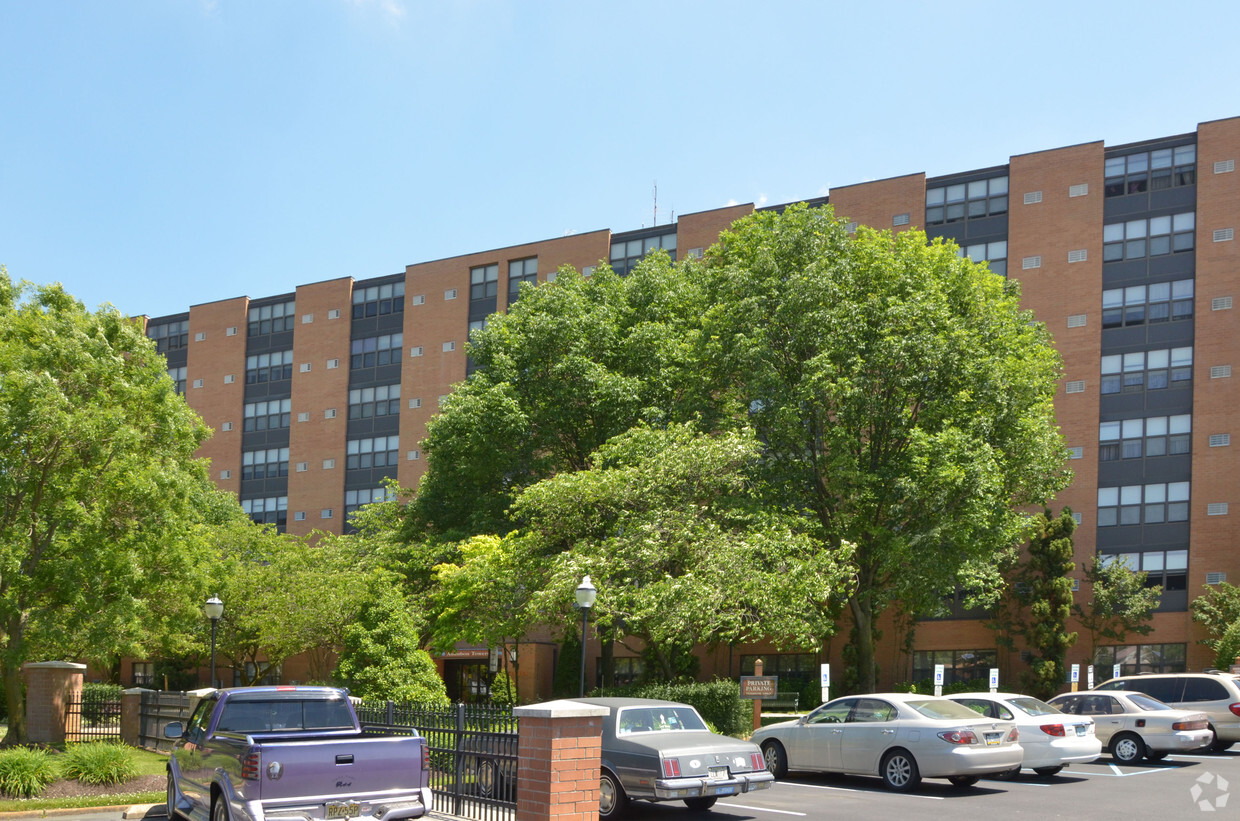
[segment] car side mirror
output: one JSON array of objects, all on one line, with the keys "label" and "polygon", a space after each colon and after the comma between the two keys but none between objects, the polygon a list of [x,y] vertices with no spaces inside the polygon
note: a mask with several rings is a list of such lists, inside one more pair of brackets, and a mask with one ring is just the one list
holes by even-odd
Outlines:
[{"label": "car side mirror", "polygon": [[172,722],[164,727],[164,737],[171,739],[178,739],[183,737],[184,733],[184,729],[181,722]]}]

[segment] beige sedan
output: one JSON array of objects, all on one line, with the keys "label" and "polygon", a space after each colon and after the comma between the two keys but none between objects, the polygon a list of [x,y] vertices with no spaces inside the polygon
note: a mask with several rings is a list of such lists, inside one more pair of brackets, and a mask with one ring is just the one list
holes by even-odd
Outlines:
[{"label": "beige sedan", "polygon": [[1200,712],[1175,709],[1158,700],[1139,692],[1111,690],[1103,692],[1095,691],[1062,694],[1050,699],[1049,703],[1066,713],[1090,716],[1094,719],[1097,736],[1116,761],[1127,764],[1135,763],[1145,758],[1156,762],[1172,752],[1187,752],[1207,746],[1214,739],[1207,716]]}]

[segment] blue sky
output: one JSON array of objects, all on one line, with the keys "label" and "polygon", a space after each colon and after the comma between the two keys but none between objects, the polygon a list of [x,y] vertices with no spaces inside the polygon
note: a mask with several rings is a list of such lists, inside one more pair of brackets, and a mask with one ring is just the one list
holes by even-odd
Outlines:
[{"label": "blue sky", "polygon": [[659,220],[738,202],[779,203],[823,195],[832,187],[920,171],[936,176],[1004,163],[1013,154],[1102,139],[1112,145],[1191,131],[1203,121],[1240,115],[1233,2],[986,2],[621,2],[345,0],[0,0],[0,261],[14,278],[61,283],[91,308],[107,301],[129,314],[167,315],[216,299],[289,293],[296,285],[344,276],[366,278],[397,273],[410,263],[596,229],[630,230],[653,224],[656,181]]}]

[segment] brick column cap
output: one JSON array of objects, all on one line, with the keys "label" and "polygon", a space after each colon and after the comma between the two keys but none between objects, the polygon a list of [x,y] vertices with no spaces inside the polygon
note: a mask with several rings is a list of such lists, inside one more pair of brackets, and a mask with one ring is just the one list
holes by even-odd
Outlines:
[{"label": "brick column cap", "polygon": [[85,671],[88,665],[77,663],[58,661],[50,661],[48,662],[28,662],[23,665],[23,669],[64,669]]},{"label": "brick column cap", "polygon": [[513,708],[513,716],[521,718],[571,718],[604,716],[609,714],[610,710],[606,707],[588,704],[571,700],[562,699],[541,703]]},{"label": "brick column cap", "polygon": [[122,695],[131,695],[138,694],[146,692],[156,692],[148,688],[135,687],[133,688],[125,689],[122,691]]}]

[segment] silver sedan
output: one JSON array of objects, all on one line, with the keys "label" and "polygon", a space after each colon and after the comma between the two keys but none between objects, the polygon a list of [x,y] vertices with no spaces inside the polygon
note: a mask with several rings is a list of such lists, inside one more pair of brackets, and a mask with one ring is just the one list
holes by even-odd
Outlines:
[{"label": "silver sedan", "polygon": [[888,788],[898,791],[914,789],[922,777],[946,777],[956,786],[971,786],[982,776],[1009,771],[1021,765],[1023,754],[1015,722],[983,718],[970,709],[945,698],[904,693],[887,693],[840,698],[823,705],[805,717],[765,727],[755,732],[751,739],[761,746],[768,769],[779,778],[789,770],[808,770],[880,776]]}]

